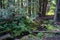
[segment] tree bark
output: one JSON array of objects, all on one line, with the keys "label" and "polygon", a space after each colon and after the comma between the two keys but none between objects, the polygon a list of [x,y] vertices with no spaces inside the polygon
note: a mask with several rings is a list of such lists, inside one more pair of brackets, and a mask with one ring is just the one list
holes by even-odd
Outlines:
[{"label": "tree bark", "polygon": [[42,16],[45,17],[47,8],[48,0],[43,0],[43,5],[42,12]]},{"label": "tree bark", "polygon": [[57,2],[56,6],[57,4],[55,14],[54,18],[55,24],[60,24],[60,0],[57,0]]},{"label": "tree bark", "polygon": [[39,10],[39,14],[41,15],[38,16],[43,17],[45,17],[47,8],[48,0],[39,0],[39,5],[40,3],[39,7],[40,6]]},{"label": "tree bark", "polygon": [[31,0],[28,0],[29,5],[28,3],[29,6],[28,9],[29,16],[31,16]]}]

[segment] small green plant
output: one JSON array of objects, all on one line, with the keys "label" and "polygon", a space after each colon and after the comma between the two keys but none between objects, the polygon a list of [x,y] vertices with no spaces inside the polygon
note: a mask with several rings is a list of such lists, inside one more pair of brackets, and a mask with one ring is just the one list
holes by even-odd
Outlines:
[{"label": "small green plant", "polygon": [[41,40],[42,39],[44,35],[45,34],[41,32],[37,34],[38,38],[39,36]]}]

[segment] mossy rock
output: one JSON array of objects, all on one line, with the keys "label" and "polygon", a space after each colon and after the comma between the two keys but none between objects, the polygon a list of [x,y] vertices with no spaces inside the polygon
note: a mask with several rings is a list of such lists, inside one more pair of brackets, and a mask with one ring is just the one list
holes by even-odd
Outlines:
[{"label": "mossy rock", "polygon": [[26,36],[24,36],[24,37],[20,39],[22,40],[40,40],[40,38],[36,36],[30,35]]}]

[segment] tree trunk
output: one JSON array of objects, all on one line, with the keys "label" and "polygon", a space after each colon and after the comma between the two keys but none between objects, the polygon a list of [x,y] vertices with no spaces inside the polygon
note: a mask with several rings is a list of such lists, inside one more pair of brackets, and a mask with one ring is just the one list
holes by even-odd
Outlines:
[{"label": "tree trunk", "polygon": [[30,5],[31,1],[32,0],[28,0],[29,5],[28,3],[29,6],[28,9],[29,16],[31,16],[31,3]]},{"label": "tree trunk", "polygon": [[0,8],[2,8],[2,0],[0,0]]},{"label": "tree trunk", "polygon": [[48,0],[39,0],[40,8],[39,7],[40,16],[45,17],[47,8]]},{"label": "tree trunk", "polygon": [[48,0],[43,0],[43,5],[42,12],[42,16],[45,17],[47,8]]},{"label": "tree trunk", "polygon": [[54,18],[55,24],[59,24],[60,26],[60,0],[57,0],[57,4],[55,14]]}]

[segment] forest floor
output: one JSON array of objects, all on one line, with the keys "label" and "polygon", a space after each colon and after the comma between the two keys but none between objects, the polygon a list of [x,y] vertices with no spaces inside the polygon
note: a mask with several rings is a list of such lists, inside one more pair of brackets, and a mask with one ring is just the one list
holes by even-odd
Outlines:
[{"label": "forest floor", "polygon": [[[53,24],[53,20],[48,20],[50,21],[44,21],[43,23],[47,28],[47,30],[42,31],[44,30],[38,31],[32,31],[35,32],[39,32],[35,35],[36,34],[29,34],[24,36],[20,39],[13,39],[16,40],[60,40],[60,27],[58,25],[58,27]],[[7,38],[6,40],[8,40]],[[49,31],[50,31],[50,32],[49,33]]]}]

